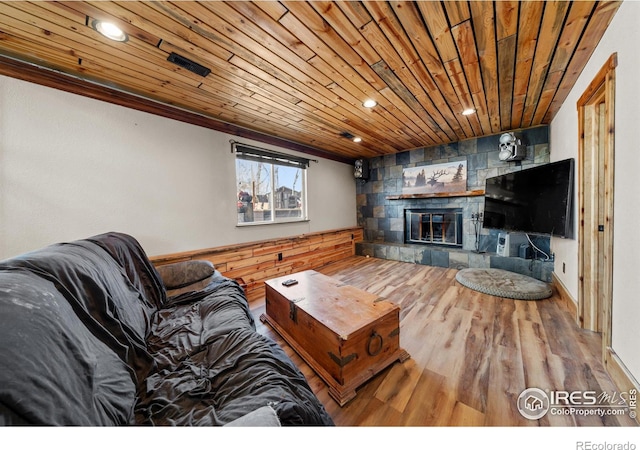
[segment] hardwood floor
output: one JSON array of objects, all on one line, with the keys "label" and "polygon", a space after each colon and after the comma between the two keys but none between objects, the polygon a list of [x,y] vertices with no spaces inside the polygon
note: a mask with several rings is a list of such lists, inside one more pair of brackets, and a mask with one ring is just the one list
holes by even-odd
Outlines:
[{"label": "hardwood floor", "polygon": [[460,285],[455,279],[456,270],[362,257],[351,257],[317,270],[354,286],[384,297],[401,307],[401,345],[412,357],[405,362],[393,364],[357,390],[356,398],[341,408],[328,394],[327,386],[268,325],[262,324],[258,318],[264,310],[264,299],[252,302],[251,307],[259,331],[277,341],[303,372],[337,426],[633,426],[637,424],[627,414],[616,416],[547,415],[537,420],[525,419],[517,410],[516,401],[523,389],[535,387],[548,391],[594,391],[612,394],[618,392],[600,362],[601,335],[579,329],[558,295],[542,301],[509,300],[476,292]]}]

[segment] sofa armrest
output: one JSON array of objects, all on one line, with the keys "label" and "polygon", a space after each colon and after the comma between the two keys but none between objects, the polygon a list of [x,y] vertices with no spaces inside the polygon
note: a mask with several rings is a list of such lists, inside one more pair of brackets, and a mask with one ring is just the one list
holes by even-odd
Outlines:
[{"label": "sofa armrest", "polygon": [[192,260],[159,266],[156,268],[164,284],[167,291],[167,295],[171,297],[185,292],[196,291],[201,289],[207,286],[216,272],[214,265],[210,261],[202,260]]},{"label": "sofa armrest", "polygon": [[240,427],[250,427],[281,426],[279,419],[273,407],[266,405],[226,424],[223,426]]}]

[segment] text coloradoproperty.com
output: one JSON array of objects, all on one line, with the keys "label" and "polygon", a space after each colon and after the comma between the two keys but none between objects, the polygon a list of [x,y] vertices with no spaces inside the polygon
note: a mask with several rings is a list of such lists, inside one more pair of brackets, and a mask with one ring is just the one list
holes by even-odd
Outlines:
[{"label": "text coloradoproperty.com", "polygon": [[550,408],[549,413],[552,415],[566,415],[589,416],[610,416],[623,415],[627,413],[627,408],[599,407],[580,408],[572,406],[565,406],[563,407],[554,407]]}]

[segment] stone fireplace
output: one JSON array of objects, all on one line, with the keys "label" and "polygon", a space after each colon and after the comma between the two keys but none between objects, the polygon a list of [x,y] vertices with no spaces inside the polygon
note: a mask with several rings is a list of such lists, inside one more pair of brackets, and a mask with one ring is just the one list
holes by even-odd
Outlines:
[{"label": "stone fireplace", "polygon": [[[493,267],[528,275],[550,283],[554,261],[532,260],[497,255],[498,230],[480,228],[473,218],[484,210],[484,191],[487,178],[528,167],[549,163],[550,158],[548,125],[521,130],[522,139],[527,145],[527,157],[516,166],[511,163],[499,160],[499,134],[466,140],[438,146],[419,148],[393,154],[387,154],[369,159],[369,181],[356,183],[356,204],[358,225],[363,228],[363,242],[356,242],[356,254],[378,258],[446,268]],[[466,160],[467,168],[466,191],[460,192],[424,195],[416,195],[404,192],[405,182],[403,178],[405,169]],[[545,252],[550,249],[548,237],[545,245],[539,245]],[[461,214],[451,217],[455,209]]]},{"label": "stone fireplace", "polygon": [[405,209],[404,243],[411,244],[439,245],[462,248],[463,244],[463,212],[462,208],[441,208],[437,209]]}]

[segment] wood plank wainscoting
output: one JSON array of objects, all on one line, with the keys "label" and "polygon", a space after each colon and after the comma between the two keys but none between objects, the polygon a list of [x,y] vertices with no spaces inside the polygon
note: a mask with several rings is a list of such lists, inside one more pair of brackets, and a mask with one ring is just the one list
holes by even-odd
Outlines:
[{"label": "wood plank wainscoting", "polygon": [[245,289],[249,302],[264,297],[265,291],[264,281],[268,279],[310,269],[316,269],[330,263],[355,255],[355,242],[363,240],[363,228],[353,227],[306,234],[291,237],[252,242],[151,257],[150,260],[157,266],[188,260],[210,260],[222,274],[230,278],[241,279],[246,285]]}]

